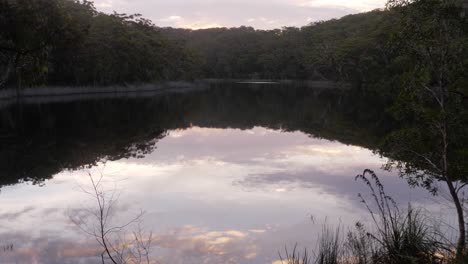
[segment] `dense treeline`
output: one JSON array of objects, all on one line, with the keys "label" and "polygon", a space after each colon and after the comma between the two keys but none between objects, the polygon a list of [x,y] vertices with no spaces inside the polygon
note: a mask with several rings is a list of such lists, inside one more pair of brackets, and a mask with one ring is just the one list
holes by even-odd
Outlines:
[{"label": "dense treeline", "polygon": [[117,83],[127,83],[150,82],[155,80],[188,78],[190,74],[190,56],[184,48],[164,38],[153,24],[139,15],[113,14],[109,15],[96,11],[91,1],[53,0],[0,0],[0,68],[1,72],[0,84],[23,86],[46,84],[61,85],[105,85]]},{"label": "dense treeline", "polygon": [[[96,11],[92,2],[72,0],[0,0],[0,86],[65,85],[103,85],[151,82],[155,81],[206,78],[246,78],[323,80],[352,82],[358,87],[370,87],[383,93],[394,85],[393,81],[401,76],[409,58],[402,56],[402,49],[395,37],[404,26],[396,8],[389,8],[311,24],[300,28],[293,27],[271,30],[256,30],[250,27],[228,28],[216,28],[196,30],[168,28],[159,28],[149,20],[138,15],[116,14],[106,14]],[[423,0],[425,6],[431,6],[430,0]],[[406,9],[418,9],[413,5],[406,5]]]},{"label": "dense treeline", "polygon": [[199,60],[200,73],[202,77],[211,78],[256,78],[279,79],[348,80],[367,78],[363,74],[370,68],[376,66],[385,54],[384,46],[391,32],[389,28],[394,22],[390,11],[376,11],[355,15],[350,15],[340,19],[314,23],[300,28],[290,27],[272,30],[256,30],[250,27],[228,28],[217,28],[196,30],[167,28],[161,29],[162,33],[171,38],[183,43],[192,51]]},{"label": "dense treeline", "polygon": [[300,28],[290,27],[273,30],[256,30],[250,27],[204,29],[200,30],[161,28],[139,15],[107,14],[96,11],[92,2],[68,0],[0,0],[0,7],[0,86],[65,85],[103,85],[151,82],[161,80],[173,80],[203,78],[248,78],[324,80],[353,82],[359,86],[372,85],[376,87],[387,86],[388,80],[382,77],[395,77],[402,65],[391,65],[399,57],[389,42],[402,25],[394,9],[379,10],[311,24]]}]

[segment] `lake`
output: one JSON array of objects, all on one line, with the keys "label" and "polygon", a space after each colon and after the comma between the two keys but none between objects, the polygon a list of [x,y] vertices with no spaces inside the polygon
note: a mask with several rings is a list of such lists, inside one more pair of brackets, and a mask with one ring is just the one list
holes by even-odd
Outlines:
[{"label": "lake", "polygon": [[[0,263],[100,263],[101,250],[95,239],[78,228],[76,220],[84,222],[90,209],[96,208],[96,202],[87,192],[92,187],[89,175],[95,179],[102,178],[101,185],[108,194],[115,193],[115,202],[109,222],[116,227],[128,222],[143,212],[137,223],[145,235],[152,233],[152,258],[159,263],[279,263],[278,251],[283,252],[285,247],[313,248],[324,223],[352,228],[356,221],[367,222],[371,218],[357,193],[369,198],[369,191],[363,183],[355,181],[355,176],[370,168],[377,172],[387,191],[401,204],[423,204],[437,214],[443,215],[448,213],[423,190],[409,188],[406,182],[390,172],[380,170],[386,159],[371,152],[387,124],[375,109],[378,105],[358,104],[353,96],[334,89],[312,88],[300,85],[265,83],[226,83],[208,85],[204,88],[131,95],[41,100],[18,104],[6,104],[0,111],[0,167],[1,171],[0,214]],[[132,228],[118,235],[125,238],[132,234]],[[88,222],[88,227],[96,223]]]}]

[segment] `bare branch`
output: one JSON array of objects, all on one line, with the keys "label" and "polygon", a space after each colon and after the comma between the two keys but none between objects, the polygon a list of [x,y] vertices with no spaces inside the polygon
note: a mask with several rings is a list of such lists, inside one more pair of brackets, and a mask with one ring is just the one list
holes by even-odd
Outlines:
[{"label": "bare branch", "polygon": [[[143,231],[139,223],[145,212],[141,210],[139,214],[129,221],[121,225],[111,226],[113,209],[117,202],[120,195],[115,186],[108,195],[102,185],[104,176],[101,172],[99,177],[96,180],[91,173],[87,173],[91,183],[90,189],[80,186],[81,191],[86,194],[92,196],[96,206],[95,210],[88,208],[82,209],[78,212],[84,213],[84,215],[77,214],[79,216],[69,214],[71,221],[84,233],[94,238],[103,250],[101,257],[102,263],[105,263],[106,259],[115,264],[140,264],[144,262],[150,264],[150,253],[152,238],[152,232],[145,240]],[[124,234],[129,227],[138,223],[138,229],[132,232],[134,238],[130,239]],[[92,219],[87,219],[91,216]]]}]

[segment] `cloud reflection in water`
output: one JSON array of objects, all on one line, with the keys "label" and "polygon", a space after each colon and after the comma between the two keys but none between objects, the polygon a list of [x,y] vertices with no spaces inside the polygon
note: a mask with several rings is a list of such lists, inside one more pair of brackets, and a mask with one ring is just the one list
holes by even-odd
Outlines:
[{"label": "cloud reflection in water", "polygon": [[[170,131],[168,136],[158,142],[156,151],[141,159],[110,161],[91,169],[95,173],[100,171],[117,183],[122,192],[119,202],[118,216],[124,219],[131,217],[140,207],[146,211],[144,224],[155,233],[156,255],[162,263],[271,263],[277,259],[277,251],[296,242],[303,246],[312,245],[321,224],[309,221],[311,215],[334,222],[344,219],[350,224],[366,217],[356,195],[366,189],[354,181],[354,176],[366,168],[378,170],[383,162],[381,158],[362,148],[310,137],[300,132],[283,132],[260,128],[243,131],[235,129],[213,129],[194,127],[189,129]],[[79,243],[84,236],[70,225],[65,213],[70,209],[78,208],[83,197],[77,188],[77,184],[86,184],[85,171],[61,172],[41,188],[25,184],[3,188],[0,199],[5,206],[0,212],[1,225],[9,227],[1,229],[2,242],[15,241],[15,251],[7,254],[0,254],[0,263],[16,260],[22,263],[94,263],[89,258],[99,254],[98,248]],[[424,200],[424,191],[410,191],[405,182],[388,173],[382,173],[382,179],[389,194],[396,194],[402,202]]]}]

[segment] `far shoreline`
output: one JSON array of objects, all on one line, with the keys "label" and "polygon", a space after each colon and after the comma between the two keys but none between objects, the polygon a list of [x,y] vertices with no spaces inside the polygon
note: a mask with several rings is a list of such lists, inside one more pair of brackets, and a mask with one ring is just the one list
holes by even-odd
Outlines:
[{"label": "far shoreline", "polygon": [[207,88],[212,84],[231,83],[249,85],[288,85],[299,84],[309,88],[326,89],[346,89],[350,87],[349,84],[327,81],[293,80],[255,79],[201,79],[192,81],[171,81],[148,84],[128,85],[98,86],[51,86],[31,87],[22,89],[18,95],[15,88],[0,89],[0,106],[5,104],[8,101],[15,101],[20,100],[26,103],[36,101],[38,102],[61,101],[65,98],[65,101],[76,99],[117,97],[122,96],[138,96],[138,94],[145,96],[166,91],[179,92],[190,90]]}]

